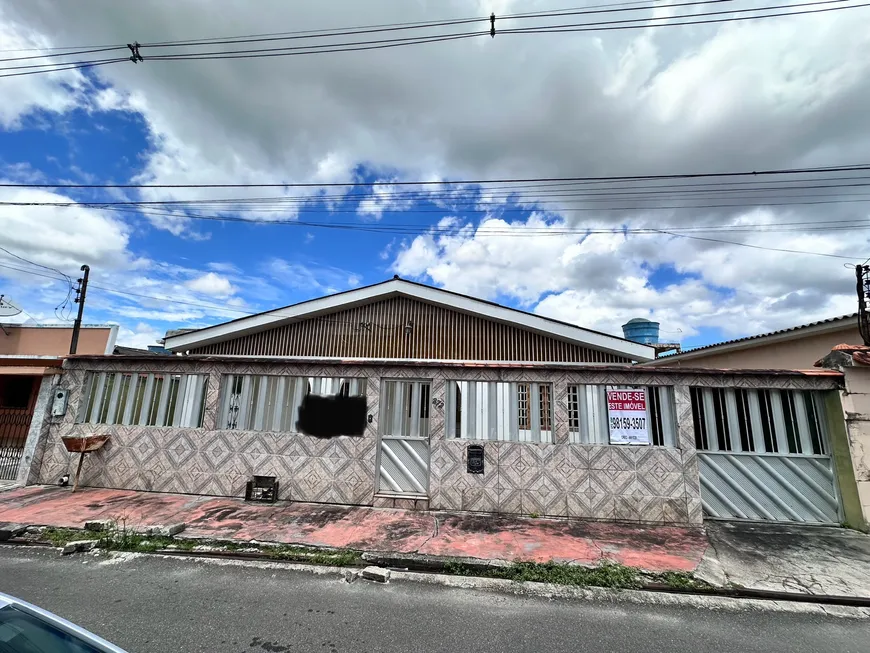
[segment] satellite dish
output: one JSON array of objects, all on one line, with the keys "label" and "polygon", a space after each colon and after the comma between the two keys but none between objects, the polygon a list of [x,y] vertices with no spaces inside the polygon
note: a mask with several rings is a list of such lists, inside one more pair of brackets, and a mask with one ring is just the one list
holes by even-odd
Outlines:
[{"label": "satellite dish", "polygon": [[0,317],[9,317],[17,315],[21,313],[22,309],[18,308],[16,303],[10,300],[3,295],[0,295]]}]

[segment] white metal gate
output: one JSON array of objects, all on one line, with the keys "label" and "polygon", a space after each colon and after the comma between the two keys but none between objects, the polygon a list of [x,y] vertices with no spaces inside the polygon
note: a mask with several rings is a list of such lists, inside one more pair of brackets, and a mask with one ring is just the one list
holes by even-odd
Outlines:
[{"label": "white metal gate", "polygon": [[835,473],[829,447],[822,397],[817,392],[798,390],[762,390],[691,388],[694,426],[700,466],[701,498],[705,515],[712,518],[782,521],[805,523],[833,524],[841,522],[841,512]]},{"label": "white metal gate", "polygon": [[386,380],[382,382],[380,405],[380,445],[378,453],[378,492],[395,494],[428,496],[430,446],[429,440],[430,384],[424,381],[394,381]]}]

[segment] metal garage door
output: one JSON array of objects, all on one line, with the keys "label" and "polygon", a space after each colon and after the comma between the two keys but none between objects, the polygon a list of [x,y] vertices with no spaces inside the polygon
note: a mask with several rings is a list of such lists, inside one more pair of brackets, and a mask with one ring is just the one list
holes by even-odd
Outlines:
[{"label": "metal garage door", "polygon": [[817,392],[800,390],[761,390],[692,388],[691,393],[695,433],[700,465],[701,497],[705,515],[710,518],[764,520],[807,523],[834,524],[841,522],[840,503],[828,441],[822,396]]}]

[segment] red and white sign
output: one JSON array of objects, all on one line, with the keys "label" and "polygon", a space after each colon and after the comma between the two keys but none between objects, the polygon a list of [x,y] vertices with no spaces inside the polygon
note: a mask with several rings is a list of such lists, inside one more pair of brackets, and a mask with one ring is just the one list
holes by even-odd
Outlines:
[{"label": "red and white sign", "polygon": [[630,388],[626,389],[607,389],[608,420],[611,444],[629,444],[646,445],[650,444],[647,415],[647,403],[646,388]]}]

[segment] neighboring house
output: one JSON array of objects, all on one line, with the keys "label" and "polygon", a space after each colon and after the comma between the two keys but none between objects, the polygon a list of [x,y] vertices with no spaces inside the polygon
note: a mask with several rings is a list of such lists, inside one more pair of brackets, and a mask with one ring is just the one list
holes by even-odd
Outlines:
[{"label": "neighboring house", "polygon": [[[69,352],[72,333],[72,327],[51,324],[17,325],[0,323],[0,481],[26,481],[19,474],[24,459],[23,472],[27,469],[34,452],[25,447],[30,433],[38,439],[44,416],[65,355]],[[82,325],[77,350],[83,354],[109,355],[114,350],[118,327],[114,325]]]},{"label": "neighboring house", "polygon": [[858,327],[858,314],[841,316],[767,333],[731,340],[683,351],[681,353],[664,356],[646,364],[647,366],[725,369],[811,369],[815,362],[827,354],[837,345],[843,343],[853,344],[862,342]]},{"label": "neighboring house", "polygon": [[69,390],[70,410],[53,420],[45,452],[33,469],[39,482],[50,483],[73,467],[60,436],[109,435],[108,444],[85,458],[81,481],[86,486],[243,497],[248,483],[261,484],[282,500],[700,525],[703,515],[835,524],[849,517],[840,501],[838,457],[831,455],[831,438],[842,437],[842,415],[826,408],[836,402],[843,373],[831,370],[775,371],[650,368],[633,364],[655,359],[654,347],[448,291],[396,278],[387,281],[201,329],[167,333],[164,348],[180,355],[74,356],[64,362],[63,387]]}]

